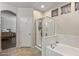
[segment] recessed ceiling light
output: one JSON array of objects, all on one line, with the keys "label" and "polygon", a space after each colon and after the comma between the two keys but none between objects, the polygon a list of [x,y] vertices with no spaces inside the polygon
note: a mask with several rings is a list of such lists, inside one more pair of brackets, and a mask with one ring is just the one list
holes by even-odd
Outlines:
[{"label": "recessed ceiling light", "polygon": [[45,6],[46,5],[41,5],[41,8],[44,8]]}]

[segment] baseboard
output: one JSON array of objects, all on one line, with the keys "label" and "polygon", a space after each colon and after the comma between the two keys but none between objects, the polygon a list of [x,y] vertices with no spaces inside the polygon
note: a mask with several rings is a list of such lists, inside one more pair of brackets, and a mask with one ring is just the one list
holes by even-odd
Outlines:
[{"label": "baseboard", "polygon": [[38,47],[39,46],[34,46],[41,51],[42,51],[42,48]]}]

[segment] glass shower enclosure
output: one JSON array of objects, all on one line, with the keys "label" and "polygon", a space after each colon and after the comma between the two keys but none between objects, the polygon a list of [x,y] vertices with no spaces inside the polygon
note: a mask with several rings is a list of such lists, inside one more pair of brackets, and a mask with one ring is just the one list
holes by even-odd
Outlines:
[{"label": "glass shower enclosure", "polygon": [[45,37],[51,36],[55,34],[55,20],[53,18],[49,17],[45,17],[43,18],[37,19],[36,22],[36,38],[35,43],[36,41],[36,46],[40,48],[41,50],[42,46],[42,38]]}]

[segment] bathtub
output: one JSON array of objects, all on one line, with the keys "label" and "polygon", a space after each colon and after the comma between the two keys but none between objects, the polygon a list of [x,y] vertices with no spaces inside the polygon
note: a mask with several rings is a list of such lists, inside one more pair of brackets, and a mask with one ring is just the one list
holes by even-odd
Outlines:
[{"label": "bathtub", "polygon": [[47,46],[46,49],[46,56],[79,56],[79,48],[77,48],[64,44],[59,43],[59,44],[56,45],[55,48],[50,47],[52,46]]}]

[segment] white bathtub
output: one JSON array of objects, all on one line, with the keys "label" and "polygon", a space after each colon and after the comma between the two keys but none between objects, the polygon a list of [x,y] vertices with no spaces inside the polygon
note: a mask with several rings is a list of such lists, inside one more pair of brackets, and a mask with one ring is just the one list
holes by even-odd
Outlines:
[{"label": "white bathtub", "polygon": [[58,45],[53,49],[52,50],[51,46],[46,47],[46,56],[79,56],[79,48],[76,48],[68,45],[62,44],[58,43],[60,44],[56,44]]}]

